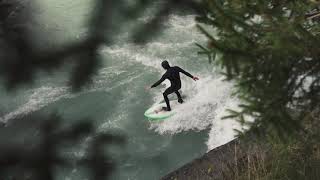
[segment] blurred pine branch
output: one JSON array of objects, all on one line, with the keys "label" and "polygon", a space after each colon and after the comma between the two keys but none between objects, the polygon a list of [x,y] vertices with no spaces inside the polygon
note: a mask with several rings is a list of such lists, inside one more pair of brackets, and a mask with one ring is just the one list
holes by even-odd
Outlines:
[{"label": "blurred pine branch", "polygon": [[[238,91],[237,95],[243,102],[245,106],[241,106],[241,111],[236,114],[232,114],[228,117],[236,118],[244,124],[243,117],[254,115],[254,120],[253,126],[257,126],[270,131],[276,130],[277,135],[283,136],[297,131],[301,124],[301,117],[305,116],[306,112],[312,111],[319,104],[320,86],[320,48],[319,44],[320,36],[319,21],[315,18],[319,12],[318,7],[319,3],[314,3],[310,1],[289,1],[285,0],[275,1],[270,0],[266,1],[251,0],[249,1],[232,1],[202,0],[203,13],[196,18],[199,23],[198,28],[208,39],[208,47],[205,48],[206,52],[213,52],[217,51],[222,53],[222,57],[216,60],[221,64],[228,78],[235,80]],[[206,28],[210,27],[216,30],[217,34],[214,38],[201,24],[206,24]],[[204,47],[198,45],[203,52]]]}]

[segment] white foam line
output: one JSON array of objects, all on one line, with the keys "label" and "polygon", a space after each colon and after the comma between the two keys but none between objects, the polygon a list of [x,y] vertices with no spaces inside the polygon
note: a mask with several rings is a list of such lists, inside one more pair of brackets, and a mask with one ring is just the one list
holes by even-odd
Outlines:
[{"label": "white foam line", "polygon": [[[52,87],[46,86],[35,89],[31,95],[27,98],[29,100],[24,104],[22,105],[12,112],[9,113],[0,118],[1,123],[2,122],[7,122],[11,119],[18,117],[24,116],[28,114],[36,111],[46,106],[63,98],[73,98],[82,94],[93,92],[101,90],[106,91],[110,91],[123,85],[135,81],[133,80],[142,76],[142,73],[139,74],[131,77],[122,81],[121,81],[116,85],[109,88],[101,87],[97,87],[98,84],[101,83],[99,80],[95,81],[92,87],[80,93],[74,94],[70,93],[70,88],[68,87]],[[122,73],[122,71],[118,72],[113,71],[109,73]],[[108,72],[105,72],[101,74],[104,75],[106,74],[103,74]]]},{"label": "white foam line", "polygon": [[44,107],[50,103],[54,102],[62,98],[70,97],[72,96],[68,93],[68,88],[66,87],[56,87],[58,88],[53,87],[49,87],[45,86],[34,90],[34,91],[30,96],[28,99],[28,102],[19,107],[18,109],[3,116],[2,121],[6,122],[11,119],[15,118],[19,116],[22,116],[40,109]]},{"label": "white foam line", "polygon": [[[166,52],[173,49],[184,48],[191,46],[195,41],[180,43],[163,43],[155,42],[146,44],[143,49],[139,45],[129,44],[120,47],[118,46],[107,47],[103,48],[102,53],[107,53],[113,56],[114,57],[116,57],[134,62],[138,62],[146,66],[155,68],[160,71],[162,68],[159,62],[160,62],[164,59],[168,59],[167,58],[161,57],[158,55],[152,53],[156,48],[158,51],[162,50],[160,51]],[[174,59],[175,57],[171,58],[169,59]]]}]

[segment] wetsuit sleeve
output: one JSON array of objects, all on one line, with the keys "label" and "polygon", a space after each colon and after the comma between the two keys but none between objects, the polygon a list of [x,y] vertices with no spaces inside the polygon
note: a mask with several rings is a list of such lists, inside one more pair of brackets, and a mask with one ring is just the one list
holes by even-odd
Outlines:
[{"label": "wetsuit sleeve", "polygon": [[162,83],[166,78],[166,77],[167,76],[163,75],[160,80],[155,83],[151,86],[151,88],[155,87]]},{"label": "wetsuit sleeve", "polygon": [[191,78],[193,78],[193,76],[189,73],[182,69],[183,68],[178,67],[179,71],[180,72]]}]

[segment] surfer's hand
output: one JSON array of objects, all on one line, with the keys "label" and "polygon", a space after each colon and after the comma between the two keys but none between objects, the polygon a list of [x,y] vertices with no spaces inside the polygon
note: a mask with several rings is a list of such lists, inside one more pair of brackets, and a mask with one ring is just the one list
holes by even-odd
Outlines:
[{"label": "surfer's hand", "polygon": [[151,89],[151,87],[147,86],[145,88],[146,92],[147,91]]},{"label": "surfer's hand", "polygon": [[200,80],[198,79],[200,78],[196,77],[191,78],[195,81]]}]

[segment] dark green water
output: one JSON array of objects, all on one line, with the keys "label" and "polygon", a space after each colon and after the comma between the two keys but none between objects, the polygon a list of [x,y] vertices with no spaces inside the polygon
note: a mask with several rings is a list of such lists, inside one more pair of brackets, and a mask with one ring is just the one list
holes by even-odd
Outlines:
[{"label": "dark green water", "polygon": [[[159,36],[143,46],[138,46],[128,42],[126,29],[122,29],[115,45],[101,48],[100,55],[104,58],[103,65],[94,79],[94,83],[79,93],[75,94],[70,93],[66,84],[66,74],[63,70],[51,76],[41,76],[33,87],[27,90],[21,90],[15,95],[8,95],[2,89],[0,93],[3,112],[2,121],[8,121],[12,118],[34,112],[57,112],[63,117],[71,121],[87,117],[94,119],[99,131],[117,130],[123,133],[128,137],[126,147],[114,157],[118,160],[118,167],[112,179],[148,180],[157,179],[171,171],[200,156],[209,150],[233,139],[234,133],[232,129],[238,127],[236,123],[229,121],[221,121],[220,118],[223,114],[226,107],[234,107],[238,102],[230,96],[231,85],[223,82],[218,74],[214,73],[214,65],[208,64],[206,57],[197,55],[198,48],[193,44],[196,42],[205,43],[205,37],[196,30],[195,23],[193,15],[171,15],[164,25],[165,29]],[[34,14],[38,24],[38,30],[44,34],[49,33],[53,38],[54,43],[59,43],[76,40],[86,35],[86,27],[85,23],[91,10],[90,6],[91,0],[37,0],[38,6]],[[193,74],[199,76],[201,81],[195,82],[185,76],[181,78],[183,84],[182,91],[187,97],[186,102],[177,109],[179,115],[174,116],[166,121],[159,123],[149,123],[143,115],[144,111],[153,104],[162,100],[163,87],[147,92],[143,88],[150,85],[159,79],[163,71],[160,64],[163,59],[167,59],[171,64],[181,66]],[[70,174],[62,174],[60,179],[82,179],[82,173],[76,169]],[[131,24],[144,22],[149,16],[146,15]],[[81,153],[75,150],[74,154]]]}]

